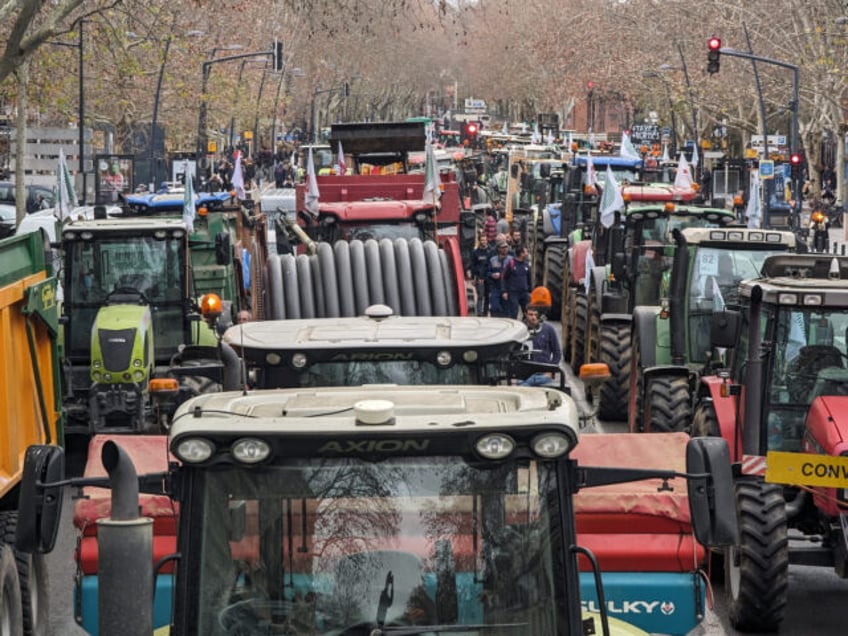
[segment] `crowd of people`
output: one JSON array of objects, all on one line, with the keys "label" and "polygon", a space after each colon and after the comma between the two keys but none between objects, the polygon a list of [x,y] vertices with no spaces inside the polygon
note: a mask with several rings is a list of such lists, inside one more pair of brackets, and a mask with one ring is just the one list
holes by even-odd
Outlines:
[{"label": "crowd of people", "polygon": [[[543,286],[533,289],[530,259],[520,226],[511,226],[506,221],[502,211],[496,207],[490,211],[466,267],[466,279],[473,284],[476,294],[476,314],[480,316],[490,316],[516,319],[523,318],[532,339],[530,361],[558,366],[562,358],[562,351],[558,336],[553,326],[545,320],[545,313],[551,302],[550,293]],[[526,379],[522,384],[534,386],[549,384],[553,381],[552,372],[536,372]]]}]

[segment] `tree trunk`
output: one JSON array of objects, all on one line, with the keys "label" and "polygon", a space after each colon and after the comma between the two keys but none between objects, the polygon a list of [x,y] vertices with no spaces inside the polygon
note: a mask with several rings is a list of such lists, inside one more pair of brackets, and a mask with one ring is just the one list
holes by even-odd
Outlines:
[{"label": "tree trunk", "polygon": [[14,73],[16,78],[18,95],[17,108],[15,170],[16,227],[20,225],[26,214],[26,196],[25,169],[27,126],[28,97],[27,93],[29,82],[29,74],[30,58],[25,58],[16,69]]}]

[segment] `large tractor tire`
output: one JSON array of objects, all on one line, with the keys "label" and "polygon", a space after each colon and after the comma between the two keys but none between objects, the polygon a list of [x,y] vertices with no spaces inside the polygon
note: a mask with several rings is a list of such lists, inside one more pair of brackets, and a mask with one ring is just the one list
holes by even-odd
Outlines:
[{"label": "large tractor tire", "polygon": [[563,359],[570,364],[572,359],[572,328],[574,309],[573,305],[574,301],[575,288],[571,284],[571,277],[569,255],[567,250],[564,256],[563,273],[563,281],[561,305],[561,325],[562,327],[561,338],[563,350]]},{"label": "large tractor tire", "polygon": [[599,342],[599,362],[606,363],[610,372],[610,378],[600,386],[600,394],[599,417],[603,420],[626,420],[629,401],[630,374],[631,368],[631,329],[628,323],[610,323],[600,325]]},{"label": "large tractor tire", "polygon": [[668,377],[660,376],[648,377],[645,393],[646,399],[644,417],[644,424],[647,431],[663,433],[670,432],[684,432],[690,430],[692,416],[690,390],[687,378],[679,376]]},{"label": "large tractor tire", "polygon": [[536,221],[535,225],[532,231],[532,237],[530,237],[530,253],[532,268],[532,287],[534,288],[543,284],[544,278],[545,256],[545,247],[543,231],[543,221],[541,215]]},{"label": "large tractor tire", "polygon": [[696,406],[691,425],[690,436],[695,437],[720,436],[720,430],[718,420],[714,406],[711,401],[703,401]]},{"label": "large tractor tire", "polygon": [[725,586],[729,619],[734,628],[741,631],[764,632],[776,631],[782,619],[787,600],[788,584],[789,552],[785,503],[781,486],[752,480],[744,480],[736,483],[736,497],[740,544],[727,550],[725,564]]},{"label": "large tractor tire", "polygon": [[573,323],[571,327],[572,331],[572,340],[571,344],[572,350],[572,369],[577,373],[580,366],[586,362],[585,356],[586,344],[586,330],[588,319],[588,298],[586,294],[578,290],[575,294],[575,310]]},{"label": "large tractor tire", "polygon": [[640,350],[641,344],[638,336],[634,330],[631,330],[631,369],[629,381],[629,394],[627,414],[628,418],[629,429],[631,433],[644,432],[644,426],[642,408],[643,373]]},{"label": "large tractor tire", "polygon": [[13,636],[22,636],[23,632],[22,605],[22,597],[13,548],[8,545],[1,545],[0,550],[0,623],[4,628],[4,635]]},{"label": "large tractor tire", "polygon": [[587,298],[587,317],[585,355],[585,362],[596,362],[600,361],[600,348],[601,310],[598,301],[595,288],[590,288]]},{"label": "large tractor tire", "polygon": [[[8,511],[0,513],[0,538],[4,555],[0,559],[0,585],[2,589],[2,608],[0,616],[0,624],[4,625],[2,634],[25,634],[29,636],[42,636],[49,633],[49,619],[47,569],[44,554],[31,554],[18,551],[12,547],[15,540],[17,521],[17,512]],[[6,554],[7,550],[13,555],[11,563],[12,573],[7,572]],[[10,629],[5,629],[7,617],[17,621],[8,625]],[[12,575],[17,580],[11,581]],[[17,603],[18,607],[10,607]]]},{"label": "large tractor tire", "polygon": [[549,243],[545,250],[543,283],[548,289],[551,295],[552,304],[547,317],[552,320],[561,320],[561,307],[563,288],[563,260],[565,256],[566,243],[561,243]]}]

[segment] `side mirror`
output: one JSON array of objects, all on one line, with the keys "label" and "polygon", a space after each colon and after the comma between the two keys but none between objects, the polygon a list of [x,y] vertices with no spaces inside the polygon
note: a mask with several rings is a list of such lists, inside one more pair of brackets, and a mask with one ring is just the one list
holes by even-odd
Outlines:
[{"label": "side mirror", "polygon": [[687,478],[688,494],[693,530],[698,541],[705,546],[726,546],[738,544],[738,531],[735,492],[728,445],[722,437],[699,437],[691,439],[687,444],[686,455],[686,470],[689,475],[703,475]]},{"label": "side mirror", "polygon": [[727,310],[713,313],[710,317],[710,342],[713,347],[731,348],[735,346],[742,322],[742,316],[739,311]]},{"label": "side mirror", "polygon": [[59,529],[64,490],[62,486],[39,486],[64,480],[65,466],[64,450],[60,446],[43,445],[33,445],[26,450],[19,496],[18,521],[16,530],[15,547],[19,551],[29,553],[48,553],[53,550]]},{"label": "side mirror", "polygon": [[510,174],[512,178],[517,178],[519,175],[519,168],[518,164],[514,163],[510,168]]},{"label": "side mirror", "polygon": [[542,163],[540,166],[540,176],[544,179],[549,178],[551,173],[551,165],[547,163]]}]

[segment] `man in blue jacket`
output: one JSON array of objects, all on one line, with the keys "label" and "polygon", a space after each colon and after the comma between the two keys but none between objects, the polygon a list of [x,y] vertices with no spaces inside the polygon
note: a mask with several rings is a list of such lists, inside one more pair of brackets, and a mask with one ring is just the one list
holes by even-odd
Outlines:
[{"label": "man in blue jacket", "polygon": [[531,275],[530,264],[527,259],[527,248],[523,245],[517,245],[515,249],[515,256],[506,264],[504,274],[502,278],[502,301],[505,305],[503,314],[511,318],[518,318],[519,307],[523,314],[526,310],[530,298],[531,282]]}]

